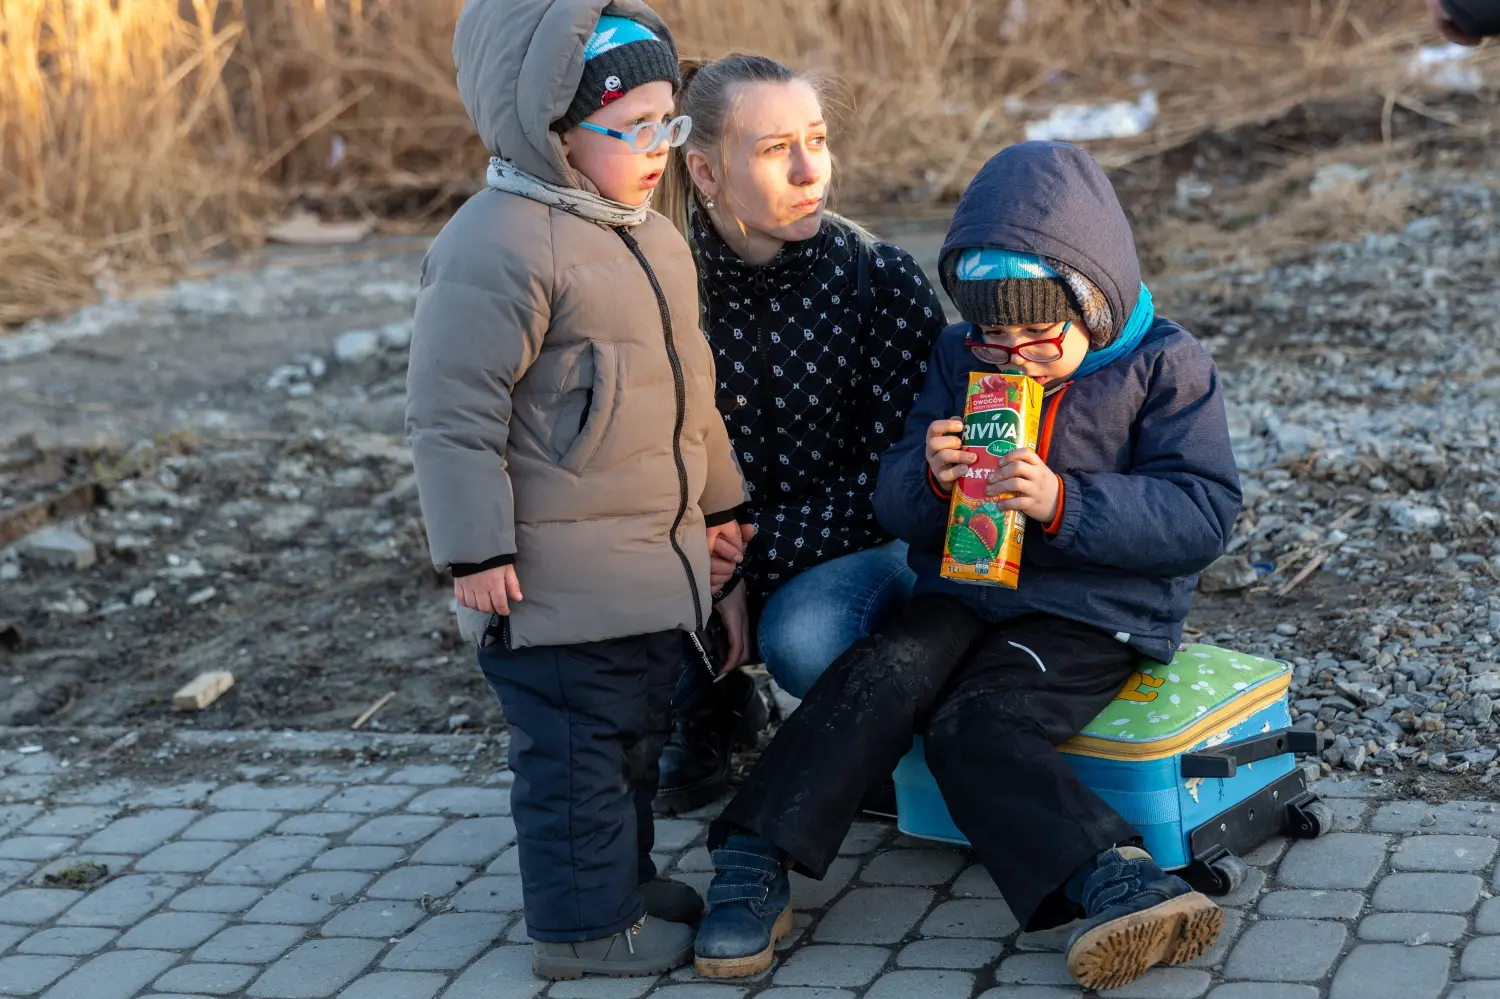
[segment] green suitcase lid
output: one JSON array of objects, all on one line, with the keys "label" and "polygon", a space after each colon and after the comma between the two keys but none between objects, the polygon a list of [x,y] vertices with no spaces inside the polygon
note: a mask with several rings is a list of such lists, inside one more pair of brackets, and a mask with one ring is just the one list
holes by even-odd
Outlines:
[{"label": "green suitcase lid", "polygon": [[1182,645],[1170,664],[1149,663],[1130,676],[1120,694],[1079,734],[1084,738],[1120,743],[1155,743],[1182,735],[1198,722],[1248,692],[1288,675],[1291,667],[1288,663],[1203,644]]}]

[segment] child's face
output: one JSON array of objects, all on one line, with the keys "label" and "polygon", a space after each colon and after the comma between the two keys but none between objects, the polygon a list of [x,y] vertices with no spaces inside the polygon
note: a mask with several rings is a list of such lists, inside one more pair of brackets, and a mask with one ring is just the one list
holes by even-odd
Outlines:
[{"label": "child's face", "polygon": [[[568,163],[592,182],[603,197],[633,207],[646,202],[662,176],[670,149],[665,142],[650,153],[636,153],[627,141],[576,126],[562,134],[561,140]],[[635,88],[587,118],[588,123],[622,132],[645,122],[670,120],[674,105],[672,85],[665,81],[653,81]]]},{"label": "child's face", "polygon": [[[1010,348],[1022,348],[1022,352],[998,350],[975,352],[983,359],[1003,368],[1015,368],[1043,384],[1066,381],[1078,369],[1090,347],[1089,337],[1078,322],[1061,322],[1050,324],[1035,324],[1016,326],[979,326],[985,345]],[[1052,358],[1039,361],[1032,358]]]}]

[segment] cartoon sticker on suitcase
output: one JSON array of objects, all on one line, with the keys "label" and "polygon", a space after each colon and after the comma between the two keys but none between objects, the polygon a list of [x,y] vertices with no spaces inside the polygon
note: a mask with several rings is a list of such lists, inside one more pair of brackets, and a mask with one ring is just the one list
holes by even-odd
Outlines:
[{"label": "cartoon sticker on suitcase", "polygon": [[1163,685],[1166,679],[1153,677],[1139,672],[1132,672],[1129,676],[1117,699],[1138,702],[1150,702],[1156,700],[1159,692],[1155,689]]}]

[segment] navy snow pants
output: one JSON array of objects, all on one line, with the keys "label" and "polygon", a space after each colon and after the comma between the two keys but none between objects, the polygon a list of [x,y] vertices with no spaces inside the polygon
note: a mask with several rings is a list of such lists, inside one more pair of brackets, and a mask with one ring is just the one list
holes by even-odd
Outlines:
[{"label": "navy snow pants", "polygon": [[651,803],[657,789],[660,753],[670,732],[672,695],[683,657],[683,634],[671,631],[594,643],[509,650],[500,640],[479,649],[479,666],[501,700],[510,730],[509,763],[514,775],[512,811],[517,833],[525,919],[530,937],[539,941],[572,942],[604,938],[631,926],[645,914],[640,886],[657,875],[650,854],[655,841]]}]

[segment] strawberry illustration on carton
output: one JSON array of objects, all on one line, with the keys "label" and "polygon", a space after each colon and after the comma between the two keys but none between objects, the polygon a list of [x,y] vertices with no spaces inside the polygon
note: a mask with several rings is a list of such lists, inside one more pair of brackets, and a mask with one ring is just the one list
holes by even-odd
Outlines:
[{"label": "strawberry illustration on carton", "polygon": [[1016,587],[1025,526],[1024,514],[1002,510],[984,493],[991,473],[1000,466],[1003,455],[1017,448],[1036,448],[1038,439],[1043,389],[1039,383],[1023,375],[971,373],[964,415],[963,447],[977,457],[953,490],[941,576],[959,581]]}]

